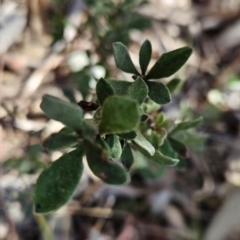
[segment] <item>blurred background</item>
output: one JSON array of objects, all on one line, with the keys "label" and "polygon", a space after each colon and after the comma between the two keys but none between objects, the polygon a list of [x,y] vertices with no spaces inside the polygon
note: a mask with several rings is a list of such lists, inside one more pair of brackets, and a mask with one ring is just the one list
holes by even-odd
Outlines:
[{"label": "blurred background", "polygon": [[[96,240],[150,240],[240,240],[240,54],[240,0],[101,0],[0,0],[0,94],[1,98],[0,115],[0,240]],[[136,163],[131,171],[132,181],[128,186],[110,186],[104,184],[91,174],[87,167],[73,199],[64,207],[55,213],[45,216],[33,214],[32,195],[35,181],[42,169],[52,161],[61,156],[61,152],[50,153],[43,150],[41,144],[46,137],[62,128],[60,123],[46,118],[39,106],[43,94],[47,93],[76,103],[82,99],[91,100],[95,95],[96,79],[103,77],[113,79],[130,80],[132,76],[119,71],[115,66],[112,50],[112,42],[122,41],[130,50],[133,61],[138,67],[138,55],[140,47],[146,38],[151,41],[153,49],[153,62],[163,53],[185,46],[192,46],[194,51],[187,63],[175,76],[182,79],[181,87],[174,93],[172,103],[165,105],[161,110],[171,121],[187,119],[198,116],[203,116],[204,120],[198,129],[186,131],[182,137],[188,148],[186,166],[169,168],[164,171],[144,162]]]}]

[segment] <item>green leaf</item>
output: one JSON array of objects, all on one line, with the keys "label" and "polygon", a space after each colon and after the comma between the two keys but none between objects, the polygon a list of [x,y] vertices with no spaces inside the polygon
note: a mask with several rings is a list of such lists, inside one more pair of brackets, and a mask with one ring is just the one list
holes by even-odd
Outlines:
[{"label": "green leaf", "polygon": [[117,96],[113,96],[111,97],[110,97],[104,102],[102,110],[102,116],[101,121],[99,126],[101,134],[102,133],[121,133],[128,132],[134,129],[138,126],[140,114],[139,115],[138,105],[135,101],[127,98]]},{"label": "green leaf", "polygon": [[129,144],[127,143],[122,152],[121,157],[121,161],[126,169],[129,170],[132,165],[134,161],[133,154]]},{"label": "green leaf", "polygon": [[179,141],[175,139],[169,137],[168,139],[173,149],[179,154],[185,157],[186,157],[186,154],[187,150],[185,145]]},{"label": "green leaf", "polygon": [[105,80],[102,77],[97,83],[96,88],[96,92],[98,100],[101,105],[103,105],[104,102],[109,96],[114,95],[114,91],[110,84]]},{"label": "green leaf", "polygon": [[48,150],[52,151],[60,149],[62,149],[66,148],[71,147],[77,144],[77,140],[78,140],[77,136],[61,133],[57,133],[53,134],[48,138],[45,140],[43,144],[44,148],[48,149]]},{"label": "green leaf", "polygon": [[170,133],[172,134],[178,131],[186,130],[191,128],[195,127],[201,123],[203,119],[204,118],[200,117],[194,120],[181,122],[175,125],[175,126],[171,131]]},{"label": "green leaf", "polygon": [[139,62],[141,69],[143,77],[144,76],[146,72],[148,66],[151,59],[152,52],[152,48],[151,43],[147,40],[145,40],[141,47],[139,55]]},{"label": "green leaf", "polygon": [[108,145],[110,150],[110,157],[113,158],[119,158],[121,156],[122,150],[121,144],[119,140],[118,136],[110,134],[106,136],[105,141]]},{"label": "green leaf", "polygon": [[139,75],[140,75],[134,65],[131,59],[128,51],[125,45],[119,42],[115,42],[117,43],[113,43],[114,57],[116,65],[118,68],[125,72],[134,74]]},{"label": "green leaf", "polygon": [[176,157],[177,159],[178,155],[176,151],[175,152],[171,145],[168,139],[169,138],[166,138],[163,143],[160,147],[160,152],[165,155],[175,159]]},{"label": "green leaf", "polygon": [[41,173],[37,181],[34,194],[34,201],[35,209],[36,213],[48,213],[56,210],[66,203],[67,203],[73,194],[75,189],[77,186],[83,170],[82,159],[83,151],[78,149],[65,154],[57,160],[53,162],[50,166]]},{"label": "green leaf", "polygon": [[41,108],[49,118],[56,120],[61,122],[67,126],[76,130],[82,129],[81,128],[81,124],[83,116],[83,112],[81,108],[78,105],[64,101],[56,97],[47,94],[43,96],[43,98],[42,102],[40,106]]},{"label": "green leaf", "polygon": [[75,94],[73,89],[68,87],[64,87],[63,86],[62,91],[64,95],[70,102],[75,103],[76,103],[76,101]]},{"label": "green leaf", "polygon": [[148,120],[149,116],[150,115],[144,114],[142,115],[141,116],[141,122],[144,122]]},{"label": "green leaf", "polygon": [[146,79],[156,79],[168,77],[175,73],[176,72],[183,66],[190,56],[192,52],[192,49],[188,47],[184,47],[164,54],[159,58],[155,64],[151,69],[148,74],[147,73]]},{"label": "green leaf", "polygon": [[164,155],[161,153],[162,152],[156,151],[154,155],[150,158],[148,159],[160,165],[169,166],[175,166],[179,161],[178,159],[172,158]]},{"label": "green leaf", "polygon": [[107,80],[107,81],[112,87],[114,91],[115,95],[127,95],[127,93],[128,89],[131,84],[131,82],[115,80]]},{"label": "green leaf", "polygon": [[133,141],[140,149],[141,151],[142,149],[143,153],[145,153],[150,154],[148,155],[153,156],[155,152],[155,149],[150,142],[146,140],[140,132],[137,132],[137,136]]},{"label": "green leaf", "polygon": [[129,132],[120,134],[118,134],[119,137],[126,140],[132,140],[136,138],[137,137],[137,133],[134,131]]},{"label": "green leaf", "polygon": [[129,87],[127,93],[127,95],[134,99],[136,99],[140,105],[143,103],[146,98],[148,94],[148,87],[147,85],[141,77],[138,77]]},{"label": "green leaf", "polygon": [[164,84],[160,82],[148,81],[147,83],[149,90],[149,97],[155,102],[159,104],[165,104],[171,102],[171,96],[168,89]]},{"label": "green leaf", "polygon": [[122,184],[127,183],[129,180],[129,176],[125,170],[118,162],[112,161],[108,159],[108,149],[103,147],[101,144],[95,143],[89,140],[85,140],[84,145],[85,147],[88,164],[91,170],[94,174],[105,182],[109,184],[119,185]]},{"label": "green leaf", "polygon": [[181,82],[181,80],[177,78],[175,78],[173,79],[166,84],[167,88],[168,88],[170,93],[173,93],[177,88],[180,84]]},{"label": "green leaf", "polygon": [[83,97],[84,101],[86,99],[90,91],[90,88],[91,76],[85,73],[80,74],[78,73],[75,78],[76,78],[75,82],[76,81],[78,85],[78,89],[81,93]]}]

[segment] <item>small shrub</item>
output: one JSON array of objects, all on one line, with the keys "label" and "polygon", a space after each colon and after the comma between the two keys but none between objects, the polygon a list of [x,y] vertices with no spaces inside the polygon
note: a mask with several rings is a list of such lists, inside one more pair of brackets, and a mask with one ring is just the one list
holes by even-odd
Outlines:
[{"label": "small shrub", "polygon": [[[157,80],[172,75],[182,67],[191,55],[192,49],[187,46],[164,54],[159,58],[151,69],[147,72],[152,53],[151,43],[147,40],[140,46],[139,61],[141,72],[135,67],[125,45],[119,42],[113,43],[114,56],[117,67],[123,71],[133,75],[134,82],[99,79],[96,86],[97,102],[90,102],[82,101],[78,104],[67,102],[50,95],[44,95],[41,104],[41,108],[49,118],[62,122],[66,126],[60,132],[52,134],[44,143],[45,148],[52,151],[71,147],[73,150],[65,154],[43,171],[37,181],[34,196],[35,212],[40,213],[48,213],[56,210],[67,202],[73,194],[82,174],[83,168],[82,159],[85,154],[90,170],[105,183],[117,185],[128,183],[130,178],[129,170],[140,155],[144,160],[151,161],[164,167],[169,166],[174,166],[184,161],[186,150],[185,145],[174,137],[176,133],[196,126],[200,123],[201,119],[185,122],[181,122],[171,127],[168,121],[161,112],[154,116],[149,116],[154,106],[159,109],[159,105],[166,104],[171,101],[171,93],[176,88],[180,81],[179,79],[173,79],[166,85]],[[93,119],[84,119],[84,112],[93,112]]]}]

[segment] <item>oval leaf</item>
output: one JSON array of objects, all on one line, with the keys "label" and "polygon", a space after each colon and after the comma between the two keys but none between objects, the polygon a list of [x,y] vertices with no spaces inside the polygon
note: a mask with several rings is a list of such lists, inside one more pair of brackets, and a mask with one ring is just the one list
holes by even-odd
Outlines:
[{"label": "oval leaf", "polygon": [[128,89],[131,84],[131,82],[124,81],[120,80],[107,80],[107,81],[112,87],[114,91],[115,95],[127,95],[127,93]]},{"label": "oval leaf", "polygon": [[35,213],[48,213],[56,210],[66,203],[67,203],[73,194],[75,189],[77,186],[83,171],[82,159],[83,151],[78,149],[66,154],[65,154],[57,160],[53,162],[50,166],[41,173],[37,181],[34,194]]},{"label": "oval leaf", "polygon": [[148,94],[151,99],[155,102],[159,104],[165,104],[171,102],[171,96],[168,89],[163,83],[159,82],[148,81],[147,83],[149,90],[149,94]]},{"label": "oval leaf", "polygon": [[122,150],[121,144],[119,140],[118,136],[110,134],[111,135],[107,135],[105,139],[105,142],[108,144],[110,152],[110,157],[113,158],[119,158],[121,156]]},{"label": "oval leaf", "polygon": [[190,56],[192,52],[192,49],[188,47],[184,47],[164,54],[159,58],[155,64],[151,69],[148,74],[147,73],[146,79],[156,79],[168,77],[175,73],[176,72],[183,66]]},{"label": "oval leaf", "polygon": [[126,140],[132,140],[136,138],[137,137],[137,133],[134,131],[133,131],[126,133],[118,134],[119,137]]},{"label": "oval leaf", "polygon": [[199,118],[189,121],[187,121],[181,122],[175,125],[175,126],[170,133],[172,134],[178,131],[186,130],[191,128],[195,127],[201,123],[203,119],[204,118],[200,117]]},{"label": "oval leaf", "polygon": [[117,67],[123,71],[128,73],[137,74],[135,75],[140,75],[134,65],[131,59],[128,51],[125,45],[119,42],[117,42],[113,44],[114,56],[115,62]]},{"label": "oval leaf", "polygon": [[122,152],[121,157],[121,161],[126,169],[129,170],[132,165],[134,161],[133,154],[129,144],[127,143]]},{"label": "oval leaf", "polygon": [[145,40],[141,47],[139,55],[139,62],[141,69],[143,77],[144,76],[146,72],[148,66],[151,59],[152,52],[152,48],[151,43],[147,40]]},{"label": "oval leaf", "polygon": [[178,164],[179,160],[174,158],[169,157],[162,154],[161,152],[157,151],[156,151],[154,155],[148,159],[160,165],[169,166],[176,166],[174,165]]},{"label": "oval leaf", "polygon": [[48,150],[52,151],[60,149],[62,149],[74,146],[77,142],[78,139],[77,136],[71,135],[64,133],[57,133],[53,134],[46,139],[43,144],[44,148],[45,148]]},{"label": "oval leaf", "polygon": [[125,170],[119,163],[112,161],[108,159],[108,149],[103,149],[105,148],[101,145],[96,143],[94,143],[89,140],[85,140],[84,145],[85,145],[86,155],[89,167],[94,174],[105,182],[109,184],[111,184],[118,185],[123,184],[129,181],[129,176]]},{"label": "oval leaf", "polygon": [[137,132],[137,136],[133,141],[142,151],[150,155],[151,156],[153,156],[155,152],[155,149],[150,142],[146,140],[140,132]]},{"label": "oval leaf", "polygon": [[81,121],[83,117],[83,112],[81,108],[78,105],[64,101],[56,97],[47,94],[43,96],[43,98],[42,102],[40,106],[41,108],[49,118],[56,120],[61,122],[67,126],[76,130],[80,130],[81,128]]},{"label": "oval leaf", "polygon": [[112,95],[114,95],[114,91],[110,84],[105,80],[102,77],[97,83],[96,88],[96,92],[98,100],[101,105],[103,105],[103,104],[106,99],[107,98],[111,96]]},{"label": "oval leaf", "polygon": [[131,97],[132,98],[136,99],[140,105],[143,103],[146,98],[148,94],[148,87],[144,80],[142,78],[138,77],[129,87],[127,93],[127,95]]},{"label": "oval leaf", "polygon": [[137,103],[133,100],[126,98],[117,96],[113,96],[111,97],[110,97],[104,102],[102,110],[102,116],[101,121],[99,126],[101,134],[102,133],[121,133],[128,132],[136,128],[139,122],[139,116],[140,116]]}]

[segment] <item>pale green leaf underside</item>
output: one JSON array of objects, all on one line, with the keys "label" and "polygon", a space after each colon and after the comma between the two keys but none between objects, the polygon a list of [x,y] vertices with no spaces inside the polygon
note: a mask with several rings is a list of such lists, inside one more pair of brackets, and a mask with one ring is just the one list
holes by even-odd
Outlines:
[{"label": "pale green leaf underside", "polygon": [[155,149],[150,142],[146,140],[140,132],[137,132],[137,136],[133,141],[142,151],[146,152],[151,156],[153,156],[155,152]]},{"label": "pale green leaf underside", "polygon": [[121,144],[119,140],[119,137],[115,135],[114,135],[111,134],[106,136],[105,141],[108,145],[110,153],[110,157],[115,159],[120,157],[122,152],[122,149]]}]

